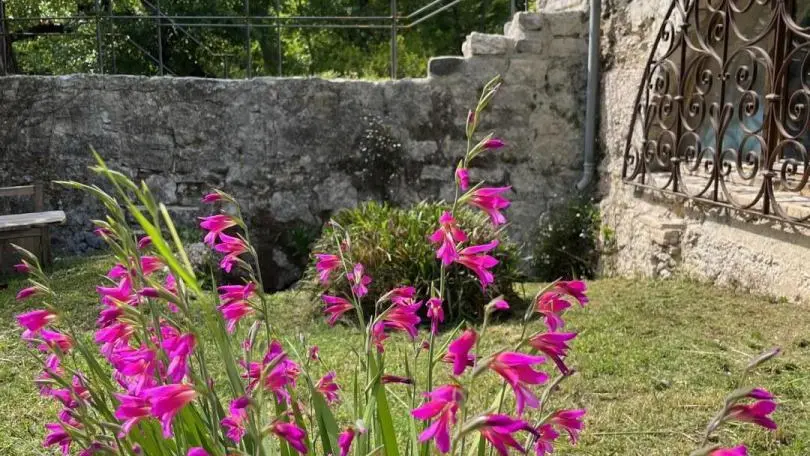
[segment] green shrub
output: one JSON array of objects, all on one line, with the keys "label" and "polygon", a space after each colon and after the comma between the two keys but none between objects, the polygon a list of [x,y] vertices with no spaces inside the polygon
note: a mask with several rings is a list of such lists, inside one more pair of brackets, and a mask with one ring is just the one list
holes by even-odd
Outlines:
[{"label": "green shrub", "polygon": [[[332,219],[350,235],[351,243],[347,252],[349,257],[365,266],[367,274],[373,278],[370,296],[378,296],[400,285],[416,286],[419,297],[429,296],[431,284],[439,288],[440,263],[435,256],[435,250],[425,239],[439,226],[438,220],[442,212],[450,209],[447,203],[420,203],[406,209],[375,202],[367,202],[356,208],[343,210]],[[485,214],[466,208],[457,209],[456,215],[459,225],[469,236],[471,244],[483,244],[497,237],[501,244],[491,253],[501,262],[493,271],[497,280],[483,294],[478,279],[468,269],[457,265],[450,267],[445,289],[449,292],[447,306],[447,323],[461,319],[480,319],[483,315],[483,308],[494,297],[503,294],[507,301],[519,308],[519,299],[511,286],[519,279],[517,246],[491,224]],[[335,228],[328,226],[315,244],[313,253],[336,253]],[[319,294],[325,290],[318,280],[313,261],[308,268],[303,281],[304,287]],[[326,294],[349,294],[346,277],[342,274],[328,285]],[[366,300],[365,315],[373,314],[373,302]]]},{"label": "green shrub", "polygon": [[577,196],[558,209],[550,211],[549,216],[542,220],[536,232],[533,259],[533,270],[539,280],[551,281],[561,278],[574,279],[592,278],[596,271],[598,260],[597,240],[600,224],[600,216],[598,207],[591,198],[584,196]]}]

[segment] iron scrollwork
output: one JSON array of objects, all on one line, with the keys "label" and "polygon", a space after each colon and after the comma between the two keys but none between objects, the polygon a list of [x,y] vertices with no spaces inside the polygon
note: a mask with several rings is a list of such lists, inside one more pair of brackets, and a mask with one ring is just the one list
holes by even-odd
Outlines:
[{"label": "iron scrollwork", "polygon": [[[622,175],[625,183],[765,217],[810,226],[810,110],[810,18],[798,17],[796,0],[673,0],[663,21],[645,69],[643,81],[638,93],[625,148]],[[810,10],[809,0],[802,10]]]}]

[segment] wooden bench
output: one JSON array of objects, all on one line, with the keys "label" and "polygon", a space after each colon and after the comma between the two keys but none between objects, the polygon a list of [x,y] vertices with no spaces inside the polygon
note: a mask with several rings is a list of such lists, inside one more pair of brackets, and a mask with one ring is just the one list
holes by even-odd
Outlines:
[{"label": "wooden bench", "polygon": [[0,274],[11,272],[12,265],[18,261],[19,256],[11,246],[12,242],[27,249],[38,256],[43,265],[48,265],[52,262],[51,249],[51,242],[49,230],[50,225],[63,223],[66,219],[64,211],[45,211],[44,206],[42,185],[27,185],[21,186],[0,188],[0,197],[30,197],[33,201],[34,212],[17,214],[0,215]]}]

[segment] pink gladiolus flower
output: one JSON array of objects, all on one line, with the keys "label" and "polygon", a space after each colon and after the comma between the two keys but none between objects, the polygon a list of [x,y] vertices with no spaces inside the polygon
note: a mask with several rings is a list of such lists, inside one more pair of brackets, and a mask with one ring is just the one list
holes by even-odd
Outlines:
[{"label": "pink gladiolus flower", "polygon": [[112,352],[114,348],[127,344],[131,336],[134,332],[134,327],[127,323],[116,323],[98,330],[95,334],[95,343],[102,343],[101,352],[108,356]]},{"label": "pink gladiolus flower", "polygon": [[20,263],[13,266],[14,270],[18,273],[25,274],[29,273],[33,270],[32,269],[28,263],[24,262]]},{"label": "pink gladiolus flower", "polygon": [[201,218],[200,228],[208,231],[204,238],[204,243],[213,248],[216,240],[223,231],[237,225],[236,220],[229,216],[222,214],[215,215]]},{"label": "pink gladiolus flower", "polygon": [[388,338],[388,336],[385,331],[385,324],[382,322],[376,322],[372,327],[372,340],[379,354],[384,352],[383,341]]},{"label": "pink gladiolus flower", "polygon": [[456,169],[455,176],[458,183],[459,187],[462,191],[466,191],[470,188],[469,181],[469,173],[468,169],[460,167]]},{"label": "pink gladiolus flower", "polygon": [[250,299],[255,296],[256,284],[252,282],[242,285],[225,285],[218,288],[221,303],[218,308],[227,322],[227,329],[230,334],[235,330],[237,324],[243,317],[253,314],[255,310],[250,303]]},{"label": "pink gladiolus flower", "polygon": [[450,427],[456,423],[456,415],[459,408],[459,403],[463,398],[461,387],[453,384],[448,384],[437,388],[424,395],[430,400],[423,405],[411,411],[412,416],[420,421],[434,420],[420,435],[418,441],[423,442],[433,439],[440,453],[448,453],[450,449]]},{"label": "pink gladiolus flower", "polygon": [[139,348],[134,348],[127,346],[115,348],[109,358],[110,362],[123,378],[120,379],[127,382],[128,389],[135,394],[139,394],[144,388],[155,385],[154,375],[162,365],[158,358],[157,353],[147,346],[143,346]]},{"label": "pink gladiolus flower", "polygon": [[552,332],[556,331],[564,326],[564,322],[561,317],[561,314],[572,305],[566,300],[561,298],[558,293],[550,292],[546,292],[538,300],[536,310],[544,317],[546,325]]},{"label": "pink gladiolus flower", "polygon": [[155,272],[163,268],[164,266],[160,259],[156,257],[152,256],[142,256],[140,259],[140,265],[144,275],[150,275]]},{"label": "pink gladiolus flower", "polygon": [[498,138],[492,138],[488,140],[483,145],[484,149],[491,150],[499,149],[505,146],[505,142],[502,140]]},{"label": "pink gladiolus flower", "polygon": [[766,390],[761,388],[755,388],[746,396],[753,399],[762,400],[773,400],[774,396]]},{"label": "pink gladiolus flower", "polygon": [[294,424],[278,421],[277,421],[269,426],[269,430],[285,441],[300,454],[307,454],[306,435],[305,431]]},{"label": "pink gladiolus flower", "polygon": [[420,323],[420,317],[416,314],[423,304],[420,301],[410,305],[395,305],[388,310],[384,315],[382,321],[386,329],[391,329],[406,332],[413,341],[419,335],[416,326]]},{"label": "pink gladiolus flower", "polygon": [[202,203],[208,204],[220,201],[223,199],[222,195],[216,192],[212,192],[205,195],[201,198]]},{"label": "pink gladiolus flower", "polygon": [[97,293],[101,296],[101,302],[106,305],[110,306],[114,306],[116,301],[121,303],[134,304],[138,303],[136,295],[133,292],[131,279],[127,276],[124,276],[115,287],[105,287],[97,286],[96,289]]},{"label": "pink gladiolus flower", "polygon": [[570,348],[567,343],[576,337],[576,333],[564,333],[550,332],[536,335],[529,339],[529,344],[534,348],[550,357],[555,363],[563,375],[568,375],[569,370],[562,360],[567,356],[567,352]]},{"label": "pink gladiolus flower", "polygon": [[252,391],[257,386],[262,374],[262,370],[268,365],[273,362],[278,362],[270,372],[265,375],[263,387],[267,390],[274,392],[279,399],[287,399],[289,396],[287,389],[287,385],[295,386],[297,377],[300,373],[300,369],[297,363],[288,359],[281,346],[278,341],[272,341],[270,346],[261,363],[253,362],[249,364],[240,362],[247,371],[241,376],[249,380],[248,387],[248,391]]},{"label": "pink gladiolus flower", "polygon": [[731,407],[727,416],[732,419],[740,421],[753,423],[770,430],[776,429],[778,425],[768,416],[776,409],[777,404],[770,400],[760,400],[752,404],[748,405],[737,404]]},{"label": "pink gladiolus flower", "polygon": [[344,432],[340,433],[338,439],[338,445],[340,449],[340,456],[346,456],[348,455],[353,441],[355,436],[355,432],[353,428],[347,428]]},{"label": "pink gladiolus flower", "polygon": [[371,276],[364,275],[364,266],[359,263],[354,265],[354,268],[352,272],[347,273],[347,277],[352,285],[352,290],[357,298],[361,298],[368,294],[368,290],[367,286],[372,282]]},{"label": "pink gladiolus flower", "polygon": [[582,430],[584,425],[583,421],[586,411],[581,409],[574,409],[572,410],[560,410],[556,412],[548,419],[547,423],[557,427],[567,432],[572,444],[576,444],[579,434]]},{"label": "pink gladiolus flower", "polygon": [[44,425],[48,432],[43,443],[43,447],[49,447],[55,445],[59,445],[63,455],[68,456],[70,453],[70,446],[72,442],[72,438],[61,423],[48,423]]},{"label": "pink gladiolus flower", "polygon": [[747,456],[747,448],[742,445],[737,447],[731,448],[720,448],[711,452],[708,456]]},{"label": "pink gladiolus flower", "polygon": [[559,433],[549,424],[543,424],[535,431],[535,456],[543,456],[547,454],[552,454],[554,450],[553,443],[559,436]]},{"label": "pink gladiolus flower", "polygon": [[478,277],[481,284],[484,289],[490,284],[494,282],[494,276],[490,270],[500,262],[495,258],[485,253],[497,248],[499,243],[497,239],[486,244],[468,247],[459,252],[459,257],[457,262],[463,265],[475,273]]},{"label": "pink gladiolus flower", "polygon": [[147,236],[142,236],[138,241],[137,245],[139,249],[144,249],[153,243],[151,237]]},{"label": "pink gladiolus flower", "polygon": [[149,400],[151,407],[151,415],[157,417],[161,421],[164,439],[173,437],[172,426],[172,421],[175,415],[188,404],[194,400],[197,394],[193,387],[187,384],[172,384],[168,385],[155,387],[144,390],[144,396]]},{"label": "pink gladiolus flower", "polygon": [[231,402],[229,410],[230,414],[221,420],[221,425],[227,429],[226,434],[229,438],[235,442],[240,442],[246,433],[245,422],[247,418],[247,414],[246,410],[251,400],[247,397],[241,397]]},{"label": "pink gladiolus flower", "polygon": [[416,289],[411,286],[404,286],[393,289],[387,294],[388,298],[395,304],[400,305],[410,305],[414,303],[414,298],[416,294]]},{"label": "pink gladiolus flower", "polygon": [[445,211],[439,219],[440,228],[433,233],[429,238],[431,243],[440,245],[436,252],[436,258],[441,259],[443,266],[448,266],[458,259],[459,256],[456,245],[467,240],[467,236],[457,225],[455,220],[449,212]]},{"label": "pink gladiolus flower", "polygon": [[219,237],[222,242],[213,247],[217,252],[224,253],[225,255],[220,262],[220,268],[227,272],[231,272],[232,268],[238,261],[238,257],[248,251],[248,246],[241,238],[227,235],[223,233],[220,233]]},{"label": "pink gladiolus flower", "polygon": [[128,274],[128,270],[122,264],[118,263],[113,266],[109,271],[106,276],[111,279],[118,279],[123,277]]},{"label": "pink gladiolus flower", "polygon": [[101,227],[95,228],[92,232],[101,238],[105,240],[109,237],[113,235],[113,232],[107,228]]},{"label": "pink gladiolus flower", "polygon": [[499,455],[504,456],[508,456],[509,452],[508,446],[522,453],[527,453],[521,444],[514,438],[513,434],[529,428],[528,424],[521,420],[512,418],[506,415],[487,415],[483,425],[478,432],[496,449]]},{"label": "pink gladiolus flower", "polygon": [[210,456],[208,452],[204,449],[201,447],[193,447],[188,449],[187,456]]},{"label": "pink gladiolus flower", "polygon": [[310,360],[315,361],[319,360],[319,348],[317,345],[313,345],[315,346],[310,347],[309,351],[309,355],[308,355]]},{"label": "pink gladiolus flower", "polygon": [[452,356],[453,364],[453,374],[457,376],[461,375],[469,364],[470,356],[469,352],[475,345],[477,338],[477,334],[473,329],[468,329],[460,336],[449,344],[448,349],[448,355]]},{"label": "pink gladiolus flower", "polygon": [[316,270],[319,274],[319,279],[321,283],[325,283],[329,282],[332,272],[340,267],[341,267],[341,260],[337,255],[327,254],[315,254],[317,259]]},{"label": "pink gladiolus flower", "polygon": [[65,352],[69,351],[73,345],[73,341],[68,335],[60,333],[56,331],[52,331],[45,329],[40,331],[40,336],[44,342],[44,343],[37,347],[41,351],[46,351],[50,349],[58,348],[60,351]]},{"label": "pink gladiolus flower", "polygon": [[329,326],[334,326],[339,318],[348,311],[353,309],[354,307],[349,301],[343,298],[329,295],[322,295],[321,299],[323,300],[326,305],[325,310],[324,308],[325,313],[329,315],[328,322]]},{"label": "pink gladiolus flower", "polygon": [[56,319],[56,315],[48,310],[41,309],[43,310],[36,310],[17,315],[16,318],[20,326],[26,329],[26,331],[31,335],[36,334],[46,326]]},{"label": "pink gladiolus flower", "polygon": [[516,398],[517,414],[521,416],[525,407],[536,408],[539,406],[539,401],[527,385],[540,385],[548,381],[548,375],[543,372],[534,370],[531,366],[545,362],[545,358],[541,356],[534,356],[516,352],[503,352],[494,356],[489,365],[490,369],[498,373],[512,388]]},{"label": "pink gladiolus flower", "polygon": [[191,334],[186,334],[175,337],[164,337],[162,346],[170,362],[165,375],[173,382],[178,383],[186,376],[188,369],[188,360],[196,345],[196,338]]},{"label": "pink gladiolus flower", "polygon": [[133,426],[143,419],[149,418],[150,414],[151,406],[148,400],[139,396],[124,394],[114,394],[120,404],[116,410],[114,415],[116,419],[123,421],[119,437],[122,438],[129,434]]},{"label": "pink gladiolus flower", "polygon": [[427,303],[427,315],[431,322],[431,333],[434,335],[438,334],[438,328],[440,323],[444,322],[444,318],[443,305],[442,300],[438,298],[430,298]]},{"label": "pink gladiolus flower", "polygon": [[507,301],[506,301],[502,298],[497,298],[496,300],[492,301],[490,305],[491,305],[493,310],[504,311],[508,310],[511,308],[510,307]]},{"label": "pink gladiolus flower", "polygon": [[16,300],[21,301],[29,298],[36,295],[40,294],[41,292],[40,288],[36,286],[25,288],[19,291],[16,296]]},{"label": "pink gladiolus flower", "polygon": [[339,401],[339,394],[338,396],[339,386],[334,381],[336,374],[334,371],[330,371],[321,378],[318,381],[315,386],[316,390],[320,392],[326,399],[329,404],[335,403]]},{"label": "pink gladiolus flower", "polygon": [[574,298],[583,307],[590,301],[586,294],[587,292],[587,285],[582,281],[578,281],[563,281],[557,282],[555,289]]},{"label": "pink gladiolus flower", "polygon": [[501,196],[501,194],[510,191],[512,187],[498,187],[496,188],[480,188],[472,192],[468,202],[472,206],[477,207],[485,212],[489,215],[491,220],[494,225],[500,225],[506,223],[506,219],[500,211],[509,207],[511,203],[507,199]]},{"label": "pink gladiolus flower", "polygon": [[381,384],[402,384],[411,385],[414,383],[412,378],[393,375],[381,375]]}]

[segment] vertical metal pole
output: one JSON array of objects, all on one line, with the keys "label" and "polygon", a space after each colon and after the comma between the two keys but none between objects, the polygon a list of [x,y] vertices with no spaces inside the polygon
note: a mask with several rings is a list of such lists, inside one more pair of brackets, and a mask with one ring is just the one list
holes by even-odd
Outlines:
[{"label": "vertical metal pole", "polygon": [[[516,6],[516,0],[510,0],[510,20],[515,14],[517,9]],[[526,0],[526,5],[528,5],[528,0]]]},{"label": "vertical metal pole", "polygon": [[8,70],[9,60],[7,53],[8,46],[5,9],[5,0],[0,0],[0,69],[3,75],[8,75]]},{"label": "vertical metal pole", "polygon": [[277,74],[279,77],[283,75],[283,61],[282,32],[280,24],[280,4],[278,0],[276,0],[275,5],[276,15],[275,22],[276,20],[277,40]]},{"label": "vertical metal pole", "polygon": [[157,36],[158,52],[159,68],[159,72],[160,76],[164,76],[164,63],[163,59],[162,38],[162,26],[161,15],[160,0],[156,0],[157,20]]},{"label": "vertical metal pole", "polygon": [[392,18],[391,33],[391,79],[397,79],[398,53],[398,45],[397,41],[398,29],[397,0],[390,0],[391,18]]},{"label": "vertical metal pole", "polygon": [[251,44],[251,37],[250,33],[251,29],[250,25],[250,18],[249,20],[250,13],[249,0],[245,0],[244,4],[245,6],[246,37],[245,47],[247,56],[246,57],[246,61],[247,65],[246,70],[246,77],[251,79],[252,75],[252,67]]},{"label": "vertical metal pole", "polygon": [[601,0],[590,0],[589,34],[588,53],[588,73],[586,95],[585,147],[583,161],[583,174],[581,179],[577,184],[578,190],[584,190],[590,183],[595,173],[596,165],[595,155],[599,102],[600,76],[601,57],[600,50],[601,4]]},{"label": "vertical metal pole", "polygon": [[117,74],[116,55],[115,49],[116,47],[116,38],[113,17],[113,7],[114,0],[110,0],[107,5],[108,9],[107,11],[108,15],[109,33],[110,38],[111,36],[111,52],[112,74]]},{"label": "vertical metal pole", "polygon": [[95,14],[96,30],[97,52],[97,58],[98,74],[104,74],[104,59],[102,27],[101,20],[102,14],[100,0],[95,0]]}]

